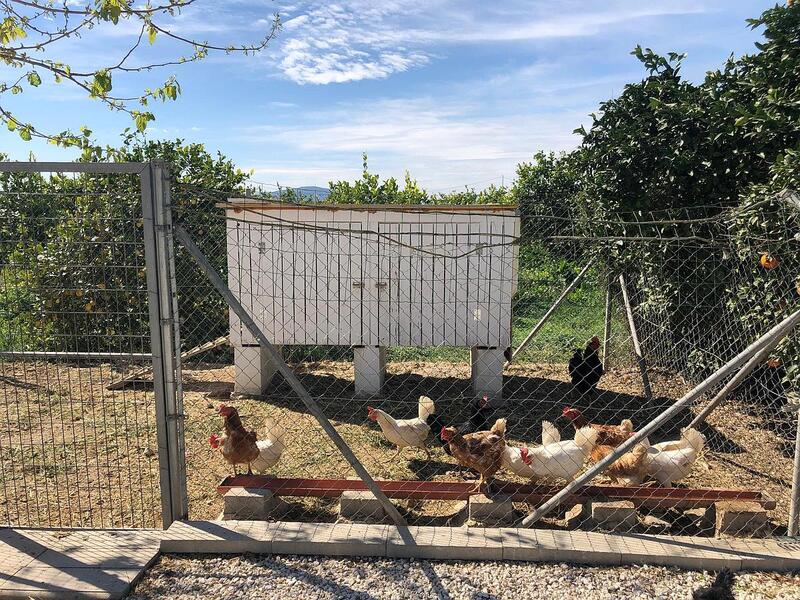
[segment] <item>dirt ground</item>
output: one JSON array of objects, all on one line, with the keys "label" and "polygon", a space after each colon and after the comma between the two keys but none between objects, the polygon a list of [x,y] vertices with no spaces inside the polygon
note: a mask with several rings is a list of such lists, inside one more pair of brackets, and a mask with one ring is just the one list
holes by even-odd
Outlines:
[{"label": "dirt ground", "polygon": [[[145,384],[135,384],[115,392],[104,387],[121,373],[110,364],[79,368],[74,364],[6,362],[0,372],[0,521],[23,525],[100,526],[158,526],[160,519],[156,433],[152,390]],[[430,437],[431,462],[421,450],[406,449],[398,459],[376,425],[366,419],[368,403],[401,418],[415,416],[418,395],[432,396],[446,422],[463,422],[471,396],[468,364],[401,362],[389,364],[384,397],[368,400],[353,398],[353,365],[345,362],[306,363],[296,369],[300,378],[373,476],[380,479],[458,480],[454,463]],[[230,399],[234,372],[231,366],[191,363],[183,371],[187,474],[191,518],[216,519],[223,507],[215,486],[232,470],[209,446],[208,437],[222,429],[216,410],[220,402],[230,402],[238,408],[247,427],[261,430],[269,417],[286,429],[288,447],[273,473],[279,477],[356,477],[351,469],[283,380],[276,380],[266,397]],[[744,488],[768,492],[779,504],[770,515],[779,535],[787,521],[792,462],[786,441],[775,433],[768,413],[740,405],[734,400],[714,412],[702,430],[709,443],[684,486]],[[538,443],[543,419],[554,420],[571,400],[565,365],[521,364],[508,368],[503,395],[509,400],[497,413],[507,417],[511,442]],[[688,389],[678,376],[657,371],[651,373],[655,399],[647,403],[641,398],[641,381],[636,369],[615,369],[603,376],[600,396],[589,407],[578,404],[593,421],[615,423],[627,416],[637,425],[647,422]],[[403,502],[401,507],[410,521],[417,524],[460,524],[464,519],[460,502]],[[293,500],[289,519],[333,521],[337,518],[335,500]],[[693,415],[688,411],[657,432],[650,442],[673,439]],[[675,533],[688,532],[678,519]],[[567,436],[567,424],[557,423]]]}]

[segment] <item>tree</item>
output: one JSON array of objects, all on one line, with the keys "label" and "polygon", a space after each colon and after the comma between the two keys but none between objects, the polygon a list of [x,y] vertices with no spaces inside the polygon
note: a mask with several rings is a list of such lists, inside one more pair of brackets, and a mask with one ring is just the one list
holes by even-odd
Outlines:
[{"label": "tree", "polygon": [[[86,147],[90,145],[92,131],[84,125],[78,131],[45,132],[8,107],[8,96],[23,93],[27,87],[39,87],[47,76],[57,83],[73,86],[114,111],[129,114],[137,131],[143,131],[155,117],[149,109],[151,102],[175,100],[180,93],[180,86],[173,74],[161,85],[134,95],[117,94],[112,87],[117,74],[140,74],[147,71],[172,67],[200,60],[212,52],[251,54],[264,49],[279,29],[280,23],[277,14],[263,39],[253,44],[222,45],[191,39],[173,32],[167,23],[169,19],[187,9],[196,0],[165,0],[158,4],[135,4],[130,0],[87,0],[84,7],[71,0],[0,0],[0,63],[9,66],[19,74],[0,83],[0,122],[27,141],[35,137],[45,139],[57,145]],[[115,27],[129,23],[133,31],[130,43],[120,55],[109,58],[104,65],[89,67],[67,63],[61,58],[65,44],[75,39],[85,39],[97,34],[101,28]],[[134,62],[145,44],[155,44],[158,38],[165,38],[178,46],[187,48],[191,53],[159,61]]]}]

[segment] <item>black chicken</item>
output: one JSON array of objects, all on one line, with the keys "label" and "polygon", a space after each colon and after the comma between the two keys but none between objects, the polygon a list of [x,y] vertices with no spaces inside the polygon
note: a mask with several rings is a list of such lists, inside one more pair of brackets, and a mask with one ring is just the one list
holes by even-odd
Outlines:
[{"label": "black chicken", "polygon": [[709,586],[702,587],[694,591],[692,595],[693,600],[735,600],[732,590],[735,577],[734,573],[730,569],[726,567],[718,573],[713,583]]},{"label": "black chicken", "polygon": [[596,387],[600,379],[604,373],[602,363],[599,357],[598,352],[600,345],[599,337],[595,336],[589,340],[585,349],[575,349],[575,352],[568,364],[568,371],[574,388],[580,396],[593,396],[596,392]]}]

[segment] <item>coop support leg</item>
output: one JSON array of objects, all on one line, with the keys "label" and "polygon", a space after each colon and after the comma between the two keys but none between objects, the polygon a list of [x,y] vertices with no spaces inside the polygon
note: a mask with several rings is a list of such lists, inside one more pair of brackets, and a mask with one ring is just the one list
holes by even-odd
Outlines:
[{"label": "coop support leg", "polygon": [[722,367],[647,424],[643,426],[615,450],[567,485],[550,499],[529,514],[520,524],[524,527],[530,527],[557,507],[568,497],[574,494],[577,489],[587,484],[653,432],[726,378],[735,370],[739,368],[767,345],[786,336],[800,321],[800,309],[790,315],[780,323],[768,331]]},{"label": "coop support leg", "polygon": [[624,275],[619,275],[619,281],[620,285],[632,342],[637,363],[641,373],[644,395],[647,400],[652,399],[652,393],[646,361],[644,357],[634,320],[633,310],[629,300],[628,292],[625,280]]},{"label": "coop support leg", "polygon": [[242,323],[267,351],[271,359],[275,361],[281,374],[322,428],[356,473],[381,504],[404,538],[401,527],[406,526],[406,521],[378,485],[327,417],[317,402],[309,393],[291,369],[283,360],[268,339],[188,234],[179,224],[175,229],[176,238],[189,253],[215,288],[225,299]]},{"label": "coop support leg", "polygon": [[354,347],[354,379],[356,396],[367,397],[379,394],[383,387],[385,380],[386,356],[386,348],[375,346]]},{"label": "coop support leg", "polygon": [[494,348],[472,347],[471,352],[471,382],[475,396],[488,396],[494,407],[502,404],[503,370],[505,357],[502,349]]},{"label": "coop support leg", "polygon": [[[234,385],[234,394],[259,396],[263,394],[272,379],[279,369],[274,361],[270,359],[268,352],[259,345],[249,345],[235,348],[234,353],[235,378]],[[276,350],[280,355],[283,349],[276,345]]]}]

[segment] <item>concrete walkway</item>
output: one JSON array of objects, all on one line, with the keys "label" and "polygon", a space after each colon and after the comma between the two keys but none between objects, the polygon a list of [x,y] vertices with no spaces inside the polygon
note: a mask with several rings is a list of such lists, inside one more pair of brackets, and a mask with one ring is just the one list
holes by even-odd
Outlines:
[{"label": "concrete walkway", "polygon": [[125,597],[133,583],[145,571],[158,555],[162,531],[146,530],[48,529],[0,528],[0,598],[116,599]]}]

